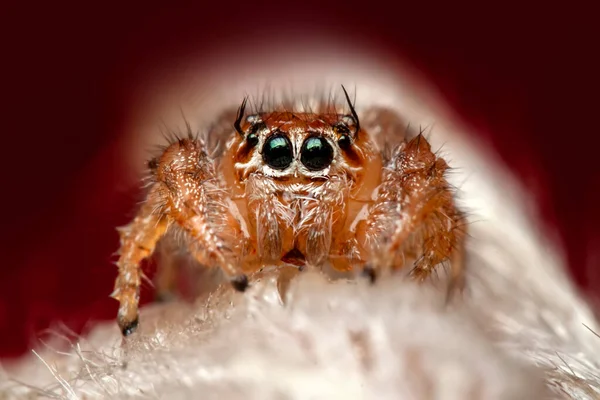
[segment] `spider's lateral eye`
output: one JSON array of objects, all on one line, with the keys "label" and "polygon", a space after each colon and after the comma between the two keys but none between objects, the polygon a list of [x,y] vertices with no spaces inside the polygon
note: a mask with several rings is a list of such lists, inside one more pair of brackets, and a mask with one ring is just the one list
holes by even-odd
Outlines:
[{"label": "spider's lateral eye", "polygon": [[334,132],[340,136],[338,140],[338,144],[340,148],[345,149],[349,148],[351,144],[350,131],[347,125],[343,122],[337,122],[333,127]]},{"label": "spider's lateral eye", "polygon": [[350,130],[346,124],[342,122],[339,122],[332,126],[335,133],[343,135],[347,135],[350,134]]},{"label": "spider's lateral eye", "polygon": [[250,128],[246,137],[246,141],[250,147],[255,147],[259,142],[259,138],[257,132],[260,132],[259,131],[267,128],[265,123],[261,121],[253,124]]},{"label": "spider's lateral eye", "polygon": [[284,135],[280,133],[273,135],[266,140],[262,150],[262,155],[264,162],[274,169],[283,170],[290,166],[293,160],[292,146],[290,140]]},{"label": "spider's lateral eye", "polygon": [[302,146],[300,159],[307,169],[314,171],[321,170],[330,165],[333,159],[333,149],[329,143],[322,137],[318,136],[314,136],[306,139]]},{"label": "spider's lateral eye", "polygon": [[250,147],[254,147],[259,143],[259,139],[256,133],[250,133],[246,138],[246,140],[248,144]]},{"label": "spider's lateral eye", "polygon": [[267,128],[266,124],[262,121],[258,122],[256,122],[252,124],[248,132],[249,136],[251,134],[255,134],[258,132]]},{"label": "spider's lateral eye", "polygon": [[349,148],[351,144],[351,140],[349,135],[345,134],[343,134],[338,140],[338,145],[343,149],[347,149]]}]

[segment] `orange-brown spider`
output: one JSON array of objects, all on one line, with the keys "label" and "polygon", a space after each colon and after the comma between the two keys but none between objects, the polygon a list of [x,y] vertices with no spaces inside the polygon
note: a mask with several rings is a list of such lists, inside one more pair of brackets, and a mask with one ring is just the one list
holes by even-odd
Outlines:
[{"label": "orange-brown spider", "polygon": [[[235,121],[229,121],[227,145],[219,156],[209,155],[205,141],[191,136],[171,141],[160,156],[148,162],[153,181],[144,203],[131,223],[120,229],[121,241],[118,264],[119,272],[112,296],[119,301],[118,324],[124,336],[132,333],[138,325],[138,304],[141,280],[140,262],[152,254],[159,239],[173,227],[185,233],[187,250],[202,265],[220,267],[237,290],[244,291],[249,283],[246,275],[266,265],[295,264],[321,267],[327,263],[339,271],[362,270],[373,280],[380,271],[399,269],[409,263],[414,264],[410,274],[419,279],[427,277],[439,263],[450,261],[454,278],[462,277],[464,232],[461,222],[463,215],[456,207],[451,188],[444,175],[448,167],[445,161],[433,153],[428,142],[420,133],[409,141],[395,113],[385,109],[371,110],[363,127],[345,89],[344,93],[350,112],[345,114],[340,105],[323,102],[317,112],[294,112],[286,107],[245,116],[246,100],[241,104]],[[383,149],[382,141],[394,136],[402,142],[390,153]]]}]

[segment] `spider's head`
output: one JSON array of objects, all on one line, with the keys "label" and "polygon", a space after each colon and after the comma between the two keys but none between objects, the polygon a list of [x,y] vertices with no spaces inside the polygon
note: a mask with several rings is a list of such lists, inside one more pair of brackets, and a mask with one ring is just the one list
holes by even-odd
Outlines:
[{"label": "spider's head", "polygon": [[258,173],[280,180],[312,180],[325,179],[334,174],[346,173],[352,177],[365,166],[367,158],[363,149],[369,142],[363,136],[356,113],[353,108],[349,115],[334,112],[320,113],[277,111],[244,116],[245,101],[240,108],[234,127],[239,135],[236,139],[235,165],[239,178],[243,181],[250,173]]}]

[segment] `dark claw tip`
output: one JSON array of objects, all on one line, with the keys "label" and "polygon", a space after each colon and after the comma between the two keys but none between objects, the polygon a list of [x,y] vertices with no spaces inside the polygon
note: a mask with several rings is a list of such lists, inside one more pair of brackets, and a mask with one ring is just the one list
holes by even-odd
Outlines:
[{"label": "dark claw tip", "polygon": [[126,325],[122,328],[122,335],[126,337],[130,335],[136,331],[139,324],[139,320],[137,317],[135,320],[130,323]]},{"label": "dark claw tip", "polygon": [[376,272],[374,268],[370,266],[365,266],[361,272],[361,276],[367,278],[372,285],[376,282],[377,278]]},{"label": "dark claw tip", "polygon": [[240,292],[244,292],[247,288],[249,283],[248,284],[248,279],[246,275],[242,274],[234,277],[231,279],[231,283],[234,289]]}]

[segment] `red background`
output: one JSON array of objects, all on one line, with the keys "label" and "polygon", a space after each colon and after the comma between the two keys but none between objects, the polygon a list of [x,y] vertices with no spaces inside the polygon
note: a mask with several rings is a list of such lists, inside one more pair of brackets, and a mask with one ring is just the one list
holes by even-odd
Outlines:
[{"label": "red background", "polygon": [[139,196],[134,188],[125,187],[112,144],[115,138],[125,134],[125,125],[139,79],[155,66],[219,45],[220,41],[254,34],[267,27],[271,35],[289,31],[302,35],[324,28],[342,37],[367,39],[405,57],[433,81],[460,116],[477,129],[478,135],[494,145],[503,159],[531,189],[549,226],[555,228],[566,248],[572,275],[589,295],[600,288],[599,261],[600,234],[598,144],[600,134],[597,121],[599,63],[593,58],[598,49],[595,13],[578,5],[552,9],[548,5],[474,4],[441,8],[433,4],[382,6],[369,2],[328,6],[307,2],[290,5],[255,2],[220,6],[220,2],[163,8],[145,3],[124,2],[117,5],[4,5],[1,41],[3,74],[2,163],[2,261],[0,273],[0,357],[16,356],[31,346],[35,333],[58,318],[77,331],[93,320],[115,317],[116,303],[108,298],[116,271],[110,263],[119,240],[113,227],[126,223]]}]

